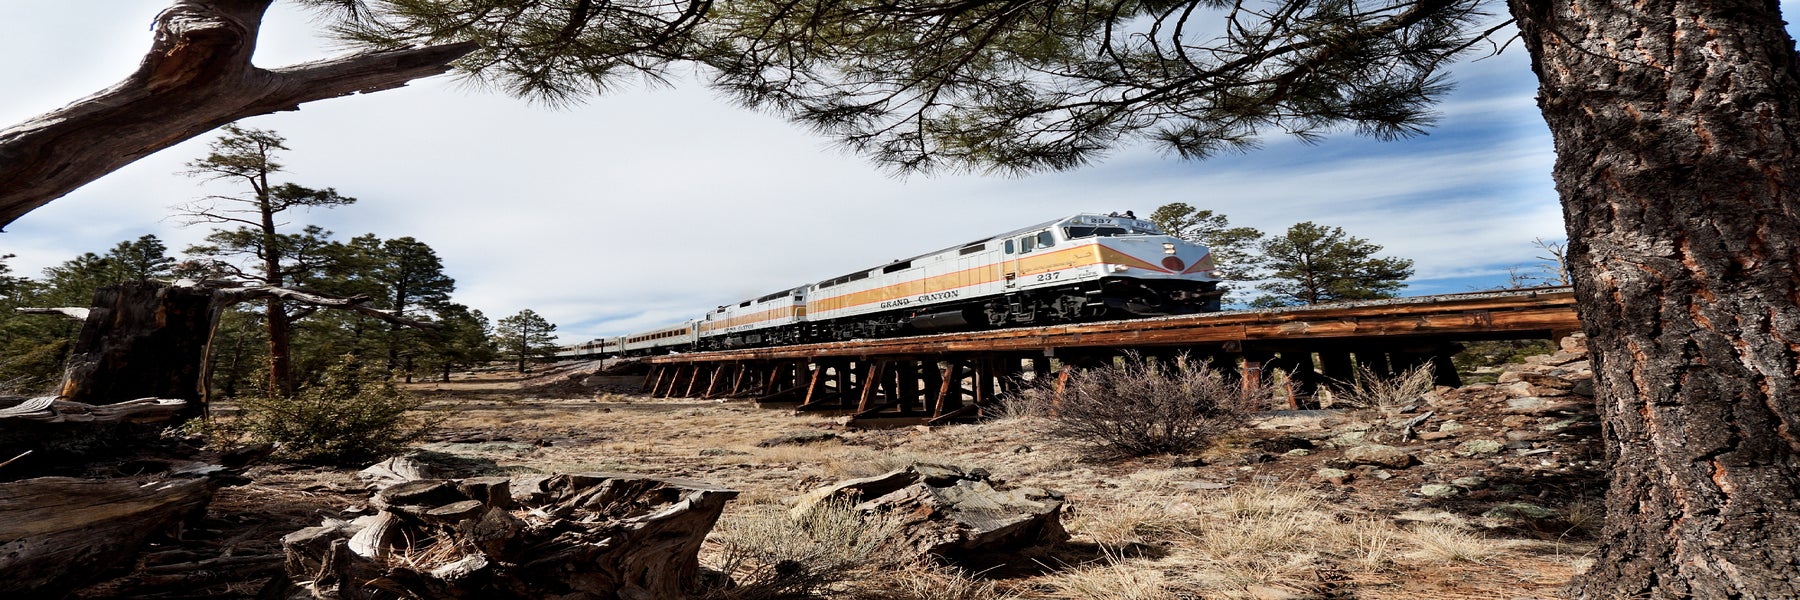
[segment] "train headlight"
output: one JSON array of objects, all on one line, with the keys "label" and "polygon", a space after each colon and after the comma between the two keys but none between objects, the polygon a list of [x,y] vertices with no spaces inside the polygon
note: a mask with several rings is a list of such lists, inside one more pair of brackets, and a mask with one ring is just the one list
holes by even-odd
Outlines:
[{"label": "train headlight", "polygon": [[1177,253],[1176,249],[1176,245],[1172,243],[1166,243],[1162,244],[1164,252],[1169,255],[1173,255]]},{"label": "train headlight", "polygon": [[1110,269],[1114,272],[1124,272],[1130,269],[1129,267],[1124,265],[1113,265]]}]

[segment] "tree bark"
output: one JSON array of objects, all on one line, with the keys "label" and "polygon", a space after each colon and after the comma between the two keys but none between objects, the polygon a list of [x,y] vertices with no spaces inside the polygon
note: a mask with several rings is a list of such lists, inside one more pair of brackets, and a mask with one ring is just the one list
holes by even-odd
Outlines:
[{"label": "tree bark", "polygon": [[1800,338],[1800,203],[1790,175],[1800,151],[1800,75],[1793,46],[1774,2],[1663,0],[1621,4],[1596,0],[1511,0],[1541,85],[1539,102],[1556,144],[1555,180],[1563,201],[1569,237],[1568,257],[1590,343],[1613,475],[1603,545],[1592,571],[1578,580],[1576,596],[1590,598],[1800,598]]},{"label": "tree bark", "polygon": [[412,80],[448,72],[450,63],[475,48],[472,42],[356,54],[269,70],[251,64],[261,18],[273,0],[177,0],[155,19],[153,44],[137,71],[121,82],[60,109],[0,131],[0,228],[82,185],[152,153],[242,118],[290,109],[309,101],[396,88]]}]

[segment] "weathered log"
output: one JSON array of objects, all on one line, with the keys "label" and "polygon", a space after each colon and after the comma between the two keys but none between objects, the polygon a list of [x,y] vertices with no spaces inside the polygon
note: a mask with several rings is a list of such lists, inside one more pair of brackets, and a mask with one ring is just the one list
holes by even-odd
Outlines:
[{"label": "weathered log", "polygon": [[333,520],[286,536],[282,541],[288,555],[288,571],[300,588],[319,598],[362,598],[377,592],[427,598],[541,598],[646,600],[685,597],[697,581],[699,547],[736,491],[698,483],[613,473],[592,473],[455,480],[417,480],[385,487],[370,503],[382,512],[347,523]]},{"label": "weathered log", "polygon": [[201,515],[218,485],[214,480],[197,478],[165,480],[138,478],[100,480],[48,477],[0,483],[0,574],[0,597],[57,597],[82,584],[92,583],[100,575],[132,566],[134,556],[153,535]]},{"label": "weathered log", "polygon": [[0,459],[6,466],[30,452],[30,458],[0,474],[0,480],[29,476],[36,466],[78,464],[81,460],[128,451],[140,442],[158,436],[163,423],[182,412],[189,403],[175,399],[143,398],[110,405],[94,405],[48,397],[28,399],[0,410]]},{"label": "weathered log", "polygon": [[890,551],[916,557],[934,557],[982,566],[1035,551],[1069,538],[1061,523],[1062,494],[1028,486],[1001,490],[991,485],[984,470],[969,471],[942,465],[917,464],[902,470],[823,487],[801,497],[792,512],[796,517],[826,501],[855,503],[853,509],[869,515],[882,514],[896,520],[899,533],[890,544]]}]

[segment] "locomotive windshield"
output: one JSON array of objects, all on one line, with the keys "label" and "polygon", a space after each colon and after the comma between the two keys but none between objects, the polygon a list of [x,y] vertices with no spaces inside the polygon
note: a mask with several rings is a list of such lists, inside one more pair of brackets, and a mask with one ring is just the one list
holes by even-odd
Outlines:
[{"label": "locomotive windshield", "polygon": [[1088,237],[1107,237],[1125,235],[1130,232],[1124,228],[1108,226],[1071,226],[1065,228],[1065,233],[1069,239],[1076,239]]}]

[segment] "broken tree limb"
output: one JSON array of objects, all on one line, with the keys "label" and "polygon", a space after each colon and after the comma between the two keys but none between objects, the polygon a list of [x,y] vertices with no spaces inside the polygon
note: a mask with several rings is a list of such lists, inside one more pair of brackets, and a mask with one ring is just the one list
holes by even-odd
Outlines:
[{"label": "broken tree limb", "polygon": [[439,324],[406,318],[395,311],[374,308],[366,305],[372,300],[364,296],[340,298],[288,288],[265,286],[219,288],[213,293],[224,304],[228,304],[272,298],[277,298],[305,305],[352,311],[390,323],[427,330],[440,328]]},{"label": "broken tree limb", "polygon": [[153,44],[136,71],[121,82],[64,107],[0,131],[0,228],[89,182],[152,153],[245,117],[297,109],[300,103],[401,87],[413,80],[447,72],[454,61],[478,47],[472,42],[359,53],[269,70],[251,64],[262,19],[272,0],[176,0],[155,19]]},{"label": "broken tree limb", "polygon": [[88,317],[90,313],[90,309],[85,308],[69,307],[39,308],[33,307],[19,307],[14,309],[16,312],[24,314],[57,314],[65,316],[76,321],[85,321]]}]

